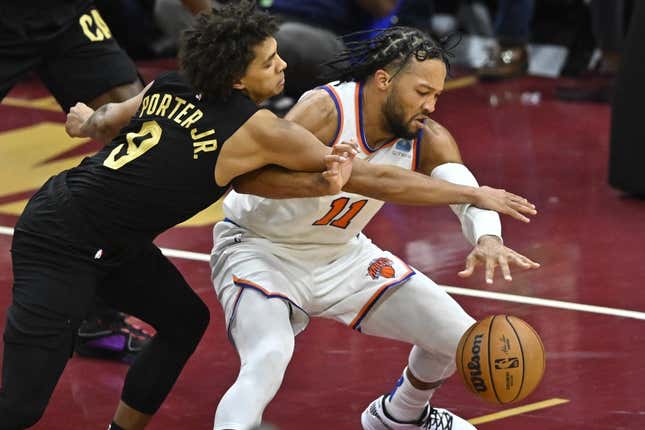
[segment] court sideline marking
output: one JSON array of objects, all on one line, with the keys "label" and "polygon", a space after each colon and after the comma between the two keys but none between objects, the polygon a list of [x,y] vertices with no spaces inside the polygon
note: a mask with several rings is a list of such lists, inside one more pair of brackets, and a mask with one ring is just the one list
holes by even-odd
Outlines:
[{"label": "court sideline marking", "polygon": [[471,424],[476,425],[498,420],[530,412],[555,406],[569,402],[571,400],[559,398],[550,399],[509,409],[494,413],[474,418],[468,420]]},{"label": "court sideline marking", "polygon": [[[533,305],[547,307],[606,315],[629,318],[641,320],[645,320],[645,312],[636,311],[570,302],[511,294],[441,285],[449,294],[467,296],[502,301]],[[207,254],[168,248],[160,248],[167,257],[198,261],[208,262],[211,257]],[[13,228],[0,226],[0,235],[13,236]]]}]

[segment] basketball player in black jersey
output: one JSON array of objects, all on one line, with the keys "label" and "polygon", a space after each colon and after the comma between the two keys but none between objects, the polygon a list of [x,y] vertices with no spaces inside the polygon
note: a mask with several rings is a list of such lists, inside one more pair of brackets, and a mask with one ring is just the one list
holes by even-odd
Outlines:
[{"label": "basketball player in black jersey", "polygon": [[[326,169],[324,158],[330,151],[302,129],[256,108],[255,102],[282,91],[284,65],[270,36],[276,25],[267,15],[255,13],[247,2],[202,19],[201,28],[193,34],[184,53],[183,68],[196,84],[197,91],[176,73],[162,76],[143,93],[120,105],[137,113],[128,126],[99,153],[86,159],[77,167],[51,178],[32,198],[16,225],[12,246],[14,278],[13,301],[7,313],[0,404],[0,430],[27,429],[39,420],[71,353],[77,329],[98,296],[117,309],[137,316],[155,326],[158,333],[139,355],[126,376],[122,398],[114,418],[113,428],[141,429],[160,406],[201,337],[209,321],[209,311],[176,269],[151,242],[158,234],[198,212],[220,198],[234,177],[269,163],[318,173]],[[103,109],[87,123],[89,127],[110,112]],[[228,152],[226,165],[217,162],[221,151]],[[320,183],[333,184],[318,174]]]},{"label": "basketball player in black jersey", "polygon": [[[0,9],[0,56],[2,63],[0,70],[0,101],[17,82],[33,71],[37,74],[66,113],[76,101],[83,101],[95,109],[109,102],[124,101],[138,94],[143,87],[134,64],[117,42],[91,0],[34,0],[29,2],[9,1],[3,3]],[[121,358],[128,354],[136,354],[148,337],[146,333],[136,329],[126,322],[124,315],[99,303],[96,309],[80,327],[77,348],[79,354],[110,358]],[[116,336],[122,339],[122,348],[108,341]]]},{"label": "basketball player in black jersey", "polygon": [[[202,336],[209,321],[209,311],[178,271],[153,243],[155,236],[199,212],[221,197],[235,178],[270,164],[295,171],[310,178],[311,195],[336,194],[344,184],[352,168],[346,157],[336,155],[305,129],[257,107],[258,103],[283,91],[285,64],[278,54],[273,34],[277,26],[271,17],[255,10],[253,1],[245,0],[227,6],[213,14],[199,16],[194,29],[186,33],[180,57],[182,72],[162,75],[135,97],[119,104],[108,104],[86,118],[90,108],[78,104],[68,116],[67,130],[70,134],[112,139],[103,149],[74,168],[52,177],[31,199],[16,226],[12,246],[14,278],[13,297],[5,326],[2,383],[0,390],[0,430],[14,430],[29,427],[39,420],[71,352],[76,329],[98,295],[113,307],[136,316],[154,326],[158,333],[137,357],[126,377],[122,394],[111,429],[142,429],[160,406]],[[441,203],[471,203],[502,212],[529,209],[521,201],[501,190],[460,187],[401,170],[402,180],[416,181]],[[337,151],[351,156],[355,149],[346,144]]]}]

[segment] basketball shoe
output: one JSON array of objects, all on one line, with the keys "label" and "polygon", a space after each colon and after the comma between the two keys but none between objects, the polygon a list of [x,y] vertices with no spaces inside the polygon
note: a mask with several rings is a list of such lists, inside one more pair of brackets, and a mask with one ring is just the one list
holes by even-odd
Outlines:
[{"label": "basketball shoe", "polygon": [[475,430],[475,427],[463,419],[446,410],[434,408],[428,404],[425,409],[419,420],[415,422],[400,422],[393,419],[388,413],[385,408],[385,402],[388,395],[383,395],[371,403],[361,416],[361,422],[364,430],[411,430],[415,429],[434,430]]},{"label": "basketball shoe", "polygon": [[77,335],[75,349],[78,355],[86,357],[100,358],[128,363],[132,363],[135,357],[150,340],[153,335],[138,319],[110,309],[104,309],[85,320],[79,328]]}]

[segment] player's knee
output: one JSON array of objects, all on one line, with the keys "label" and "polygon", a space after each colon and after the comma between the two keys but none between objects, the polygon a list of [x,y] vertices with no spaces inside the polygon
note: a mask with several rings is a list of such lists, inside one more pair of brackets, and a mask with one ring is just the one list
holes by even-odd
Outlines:
[{"label": "player's knee", "polygon": [[265,359],[268,367],[275,369],[286,369],[291,359],[292,355],[292,351],[283,349],[278,350],[277,348],[269,351],[265,354]]},{"label": "player's knee", "polygon": [[293,338],[288,339],[266,339],[259,343],[256,349],[252,355],[252,361],[256,363],[255,369],[265,369],[267,374],[279,374],[281,378],[291,359],[293,352],[294,345]]},{"label": "player's knee", "polygon": [[191,311],[191,324],[195,331],[195,332],[200,334],[200,337],[206,330],[209,324],[210,320],[210,312],[208,307],[201,301],[195,305]]},{"label": "player's knee", "polygon": [[169,319],[159,326],[155,327],[157,331],[165,337],[173,340],[177,347],[184,344],[187,349],[193,349],[199,342],[207,328],[210,320],[210,313],[208,308],[201,300],[197,300],[189,306],[185,305],[178,309],[178,313],[172,314]]},{"label": "player's knee", "polygon": [[188,338],[190,340],[196,345],[204,334],[210,321],[210,313],[208,308],[202,301],[192,306],[184,321],[184,325],[183,330],[187,330],[183,334],[188,333],[190,334]]}]

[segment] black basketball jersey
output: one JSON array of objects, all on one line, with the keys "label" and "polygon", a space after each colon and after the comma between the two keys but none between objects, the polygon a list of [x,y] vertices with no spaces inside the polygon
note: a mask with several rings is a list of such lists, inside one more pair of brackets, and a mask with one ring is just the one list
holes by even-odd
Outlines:
[{"label": "black basketball jersey", "polygon": [[16,37],[24,43],[23,37],[29,41],[33,41],[51,38],[78,21],[80,15],[94,5],[92,0],[32,0],[25,2],[14,0],[1,0],[0,5],[0,34],[7,39],[0,38],[0,46],[16,44]]},{"label": "black basketball jersey", "polygon": [[189,218],[218,200],[229,187],[216,185],[214,175],[215,165],[224,142],[257,111],[257,106],[243,92],[235,91],[226,99],[209,99],[194,91],[179,73],[172,72],[159,77],[146,93],[136,114],[115,139],[94,156],[86,158],[79,166],[70,170],[67,175],[67,184],[76,203],[87,216],[89,222],[103,233],[126,236],[133,239],[150,239],[169,228]]}]

